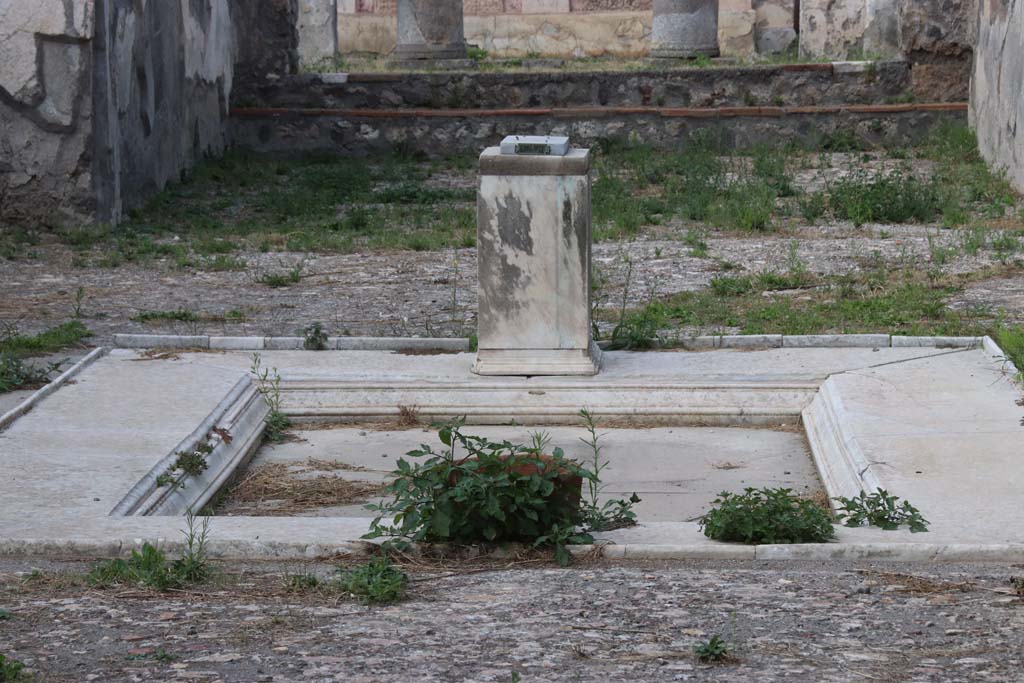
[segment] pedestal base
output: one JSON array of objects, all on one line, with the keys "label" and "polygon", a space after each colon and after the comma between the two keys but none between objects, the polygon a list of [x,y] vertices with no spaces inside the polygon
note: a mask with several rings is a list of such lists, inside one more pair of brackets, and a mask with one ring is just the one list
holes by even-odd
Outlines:
[{"label": "pedestal base", "polygon": [[599,372],[601,363],[601,350],[592,342],[589,349],[555,349],[547,350],[531,349],[509,350],[494,350],[482,349],[478,351],[476,361],[472,369],[475,374],[489,376],[593,376]]},{"label": "pedestal base", "polygon": [[467,60],[466,44],[445,45],[417,44],[398,45],[392,53],[395,60]]},{"label": "pedestal base", "polygon": [[656,48],[651,50],[651,57],[661,59],[692,59],[700,56],[713,57],[718,57],[720,53],[719,47],[716,45],[712,46],[687,48]]}]

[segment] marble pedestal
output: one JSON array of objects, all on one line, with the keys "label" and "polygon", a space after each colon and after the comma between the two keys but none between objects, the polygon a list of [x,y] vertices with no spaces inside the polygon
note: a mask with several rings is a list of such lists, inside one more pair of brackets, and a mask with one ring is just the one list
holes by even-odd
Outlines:
[{"label": "marble pedestal", "polygon": [[478,353],[473,372],[482,375],[595,375],[600,367],[600,352],[592,340],[590,274],[591,265],[590,150],[572,149],[564,156],[528,156],[502,155],[497,147],[486,149],[480,157],[478,209],[479,305]]}]

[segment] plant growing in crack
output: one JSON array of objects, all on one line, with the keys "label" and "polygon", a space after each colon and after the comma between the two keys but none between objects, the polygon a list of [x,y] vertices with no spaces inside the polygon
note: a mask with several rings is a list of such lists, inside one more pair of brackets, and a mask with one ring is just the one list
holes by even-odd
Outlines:
[{"label": "plant growing in crack", "polygon": [[176,460],[168,470],[156,478],[156,487],[170,486],[185,489],[185,481],[187,477],[198,477],[210,467],[206,457],[213,452],[214,448],[208,439],[199,443],[193,449],[178,451]]},{"label": "plant growing in crack", "polygon": [[327,350],[328,346],[329,338],[327,334],[323,329],[321,323],[317,322],[303,329],[304,339],[304,349],[308,350],[319,351]]},{"label": "plant growing in crack", "polygon": [[579,439],[590,448],[591,456],[589,463],[593,478],[587,478],[587,499],[581,502],[581,521],[589,531],[606,531],[636,525],[636,514],[631,508],[641,500],[635,492],[626,500],[618,499],[606,501],[603,505],[599,503],[599,498],[604,486],[601,482],[601,474],[609,463],[602,456],[603,446],[600,442],[596,421],[593,415],[587,408],[582,408],[579,413],[584,422],[589,437]]},{"label": "plant growing in crack", "polygon": [[730,649],[727,643],[721,635],[715,634],[708,640],[700,643],[694,648],[694,652],[698,660],[703,663],[716,663],[726,661],[730,656]]},{"label": "plant growing in crack", "polygon": [[291,427],[291,421],[281,410],[281,391],[280,387],[281,379],[276,367],[272,368],[265,368],[262,364],[262,359],[259,353],[254,353],[250,370],[270,411],[264,420],[265,427],[264,437],[267,441],[279,443],[284,440],[286,430]]},{"label": "plant growing in crack", "polygon": [[849,527],[873,526],[886,530],[895,530],[906,523],[912,533],[927,532],[929,522],[923,517],[918,509],[905,500],[900,504],[899,497],[889,494],[885,489],[879,489],[874,493],[868,494],[862,490],[855,498],[840,497],[833,499],[841,504],[835,517]]}]

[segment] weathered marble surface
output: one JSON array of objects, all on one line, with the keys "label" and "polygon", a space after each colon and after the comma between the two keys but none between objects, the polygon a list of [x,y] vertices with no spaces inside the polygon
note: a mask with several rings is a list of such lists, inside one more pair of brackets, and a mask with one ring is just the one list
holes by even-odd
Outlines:
[{"label": "weathered marble surface", "polygon": [[752,57],[756,52],[755,33],[757,14],[753,8],[751,0],[719,0],[717,37],[720,55],[725,56],[747,58]]},{"label": "weathered marble surface", "polygon": [[806,58],[818,59],[825,58],[837,60],[893,58],[901,55],[899,25],[900,0],[802,0],[800,7],[800,55]]},{"label": "weathered marble surface", "polygon": [[304,64],[314,64],[332,58],[338,52],[338,0],[299,0],[297,26],[300,38],[298,48],[299,57]]},{"label": "weathered marble surface", "polygon": [[1018,190],[1024,191],[1024,0],[982,0],[979,17],[979,30],[971,89],[970,120],[977,133],[981,153],[992,164],[1006,169],[1009,178]]},{"label": "weathered marble surface", "polygon": [[692,57],[700,55],[715,56],[719,54],[718,41],[718,0],[655,0],[653,6],[653,18],[651,42],[651,55],[658,57]]},{"label": "weathered marble surface", "polygon": [[489,148],[482,154],[478,205],[479,295],[479,351],[474,371],[480,374],[593,374],[597,369],[591,355],[592,337],[590,296],[591,234],[589,150],[574,149],[565,157],[518,157],[501,155],[497,148]]},{"label": "weathered marble surface", "polygon": [[405,59],[448,59],[466,57],[466,47],[464,35],[463,8],[462,0],[397,0],[397,45],[395,49],[395,56]]}]

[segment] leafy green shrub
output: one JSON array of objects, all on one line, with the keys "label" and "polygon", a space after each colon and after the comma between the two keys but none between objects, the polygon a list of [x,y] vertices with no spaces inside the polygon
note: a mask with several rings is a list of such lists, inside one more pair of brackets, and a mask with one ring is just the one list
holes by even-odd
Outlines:
[{"label": "leafy green shrub", "polygon": [[[563,565],[570,561],[566,543],[592,543],[590,535],[574,531],[579,518],[579,497],[573,497],[570,484],[572,480],[592,479],[594,475],[565,457],[561,449],[555,448],[548,459],[535,448],[462,434],[463,419],[441,426],[438,436],[445,448],[436,453],[428,444],[406,454],[412,458],[426,458],[416,465],[399,458],[394,481],[384,490],[393,500],[368,507],[378,512],[365,539],[390,537],[386,544],[401,547],[411,542],[452,542],[462,544],[508,541],[530,543],[535,547],[554,546],[556,558]],[[394,517],[393,524],[384,523],[384,516]],[[459,447],[465,450],[465,455],[458,457]]]},{"label": "leafy green shrub", "polygon": [[17,390],[38,388],[48,383],[51,374],[59,370],[64,361],[48,363],[44,366],[40,366],[29,364],[14,356],[0,353],[0,394]]},{"label": "leafy green shrub", "polygon": [[863,491],[855,498],[841,497],[834,499],[841,504],[836,517],[848,527],[873,526],[888,530],[895,530],[905,523],[913,533],[928,531],[928,522],[915,507],[907,501],[898,504],[899,497],[891,495],[884,489],[880,489],[871,495]]},{"label": "leafy green shrub", "polygon": [[699,661],[707,663],[725,661],[729,656],[729,649],[725,640],[719,635],[715,633],[708,641],[700,643],[694,648],[694,652]]},{"label": "leafy green shrub", "polygon": [[789,488],[746,488],[743,494],[723,492],[713,502],[714,507],[701,517],[699,523],[705,535],[714,540],[755,544],[821,543],[834,539],[835,534],[829,514],[811,501],[795,496]]},{"label": "leafy green shrub", "polygon": [[0,653],[0,683],[14,683],[25,680],[24,672],[24,665],[20,662],[13,659],[9,659]]},{"label": "leafy green shrub", "polygon": [[390,604],[401,601],[405,596],[409,578],[405,573],[394,567],[386,557],[377,557],[355,569],[339,571],[338,583],[342,590],[355,596],[365,604]]}]

